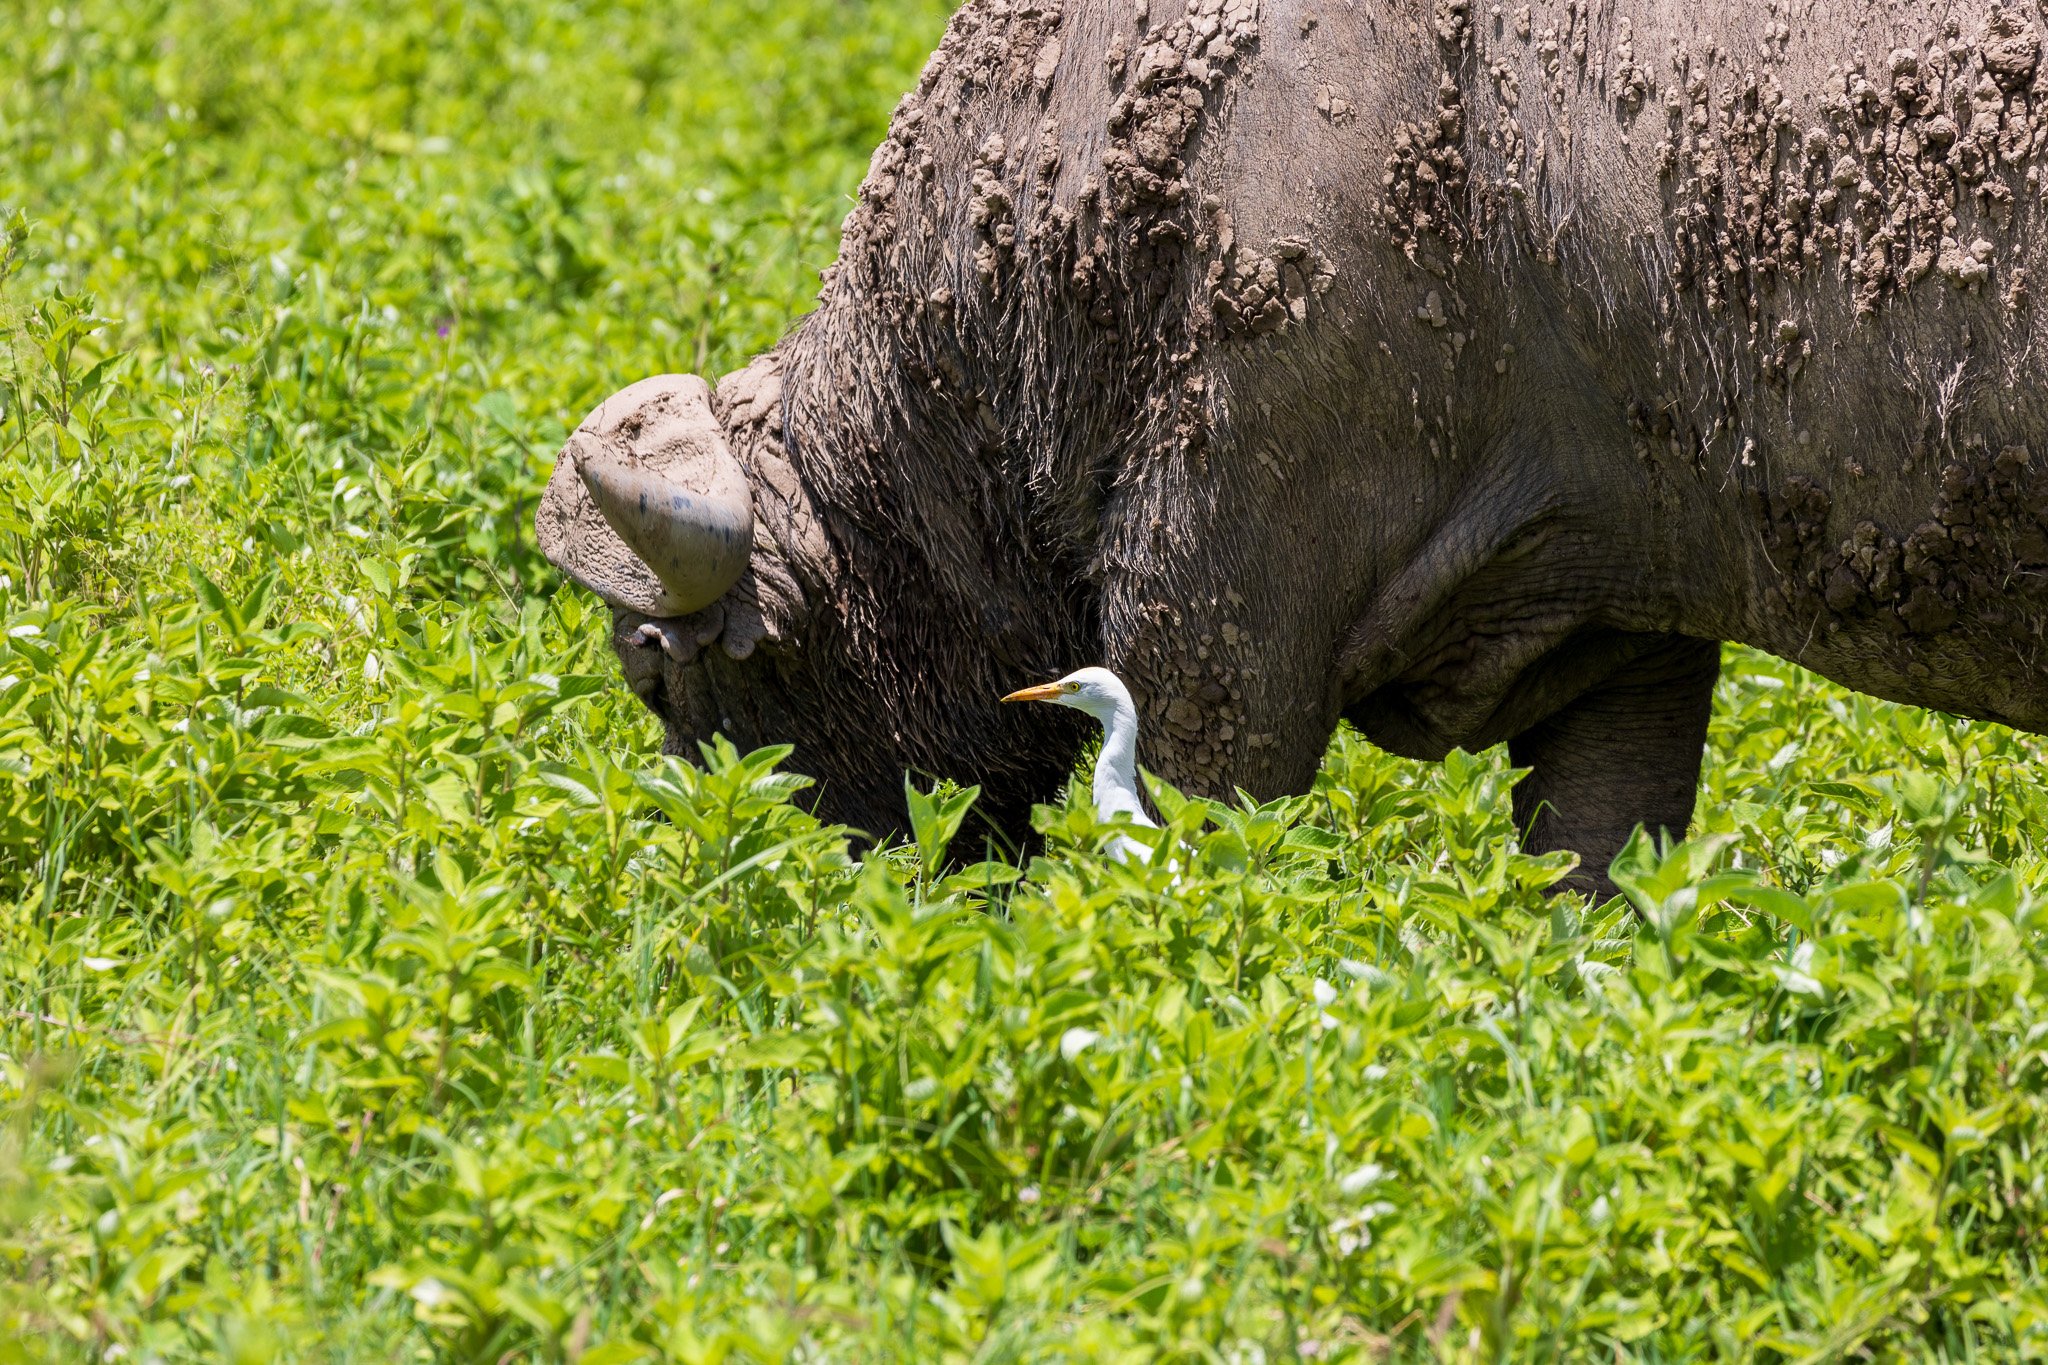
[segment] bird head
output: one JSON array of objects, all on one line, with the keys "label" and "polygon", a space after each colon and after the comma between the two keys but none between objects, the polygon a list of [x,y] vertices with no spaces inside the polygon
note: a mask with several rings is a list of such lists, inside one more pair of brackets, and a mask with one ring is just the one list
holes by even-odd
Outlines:
[{"label": "bird head", "polygon": [[1134,709],[1129,692],[1115,674],[1102,667],[1085,667],[1055,681],[1018,690],[1004,697],[1005,702],[1033,701],[1065,706],[1083,711],[1105,722],[1119,707]]}]

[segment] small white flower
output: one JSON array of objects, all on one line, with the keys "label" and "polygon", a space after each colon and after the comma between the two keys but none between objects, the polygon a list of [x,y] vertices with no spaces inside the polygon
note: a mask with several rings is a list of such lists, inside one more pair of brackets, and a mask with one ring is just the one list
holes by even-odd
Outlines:
[{"label": "small white flower", "polygon": [[1334,987],[1320,979],[1315,979],[1312,983],[1312,993],[1318,1008],[1326,1008],[1337,999],[1337,993]]},{"label": "small white flower", "polygon": [[372,628],[372,621],[362,600],[352,595],[342,594],[337,597],[338,604],[347,620],[359,630],[367,634]]},{"label": "small white flower", "polygon": [[1387,1173],[1382,1164],[1370,1162],[1343,1176],[1339,1182],[1339,1187],[1345,1195],[1356,1195],[1365,1191],[1385,1178]]},{"label": "small white flower", "polygon": [[1060,1039],[1059,1050],[1064,1060],[1072,1062],[1083,1052],[1099,1041],[1102,1035],[1096,1031],[1075,1026],[1065,1031]]},{"label": "small white flower", "polygon": [[1019,1202],[1028,1205],[1033,1205],[1039,1202],[1041,1198],[1041,1191],[1034,1185],[1028,1185],[1019,1189],[1017,1197]]},{"label": "small white flower", "polygon": [[1351,1215],[1337,1219],[1330,1224],[1328,1231],[1342,1255],[1349,1255],[1373,1244],[1371,1225],[1374,1219],[1393,1210],[1393,1205],[1384,1201],[1374,1201],[1364,1205]]},{"label": "small white flower", "polygon": [[410,1295],[423,1306],[432,1309],[453,1299],[454,1295],[448,1288],[435,1278],[429,1277],[422,1279],[411,1288]]}]

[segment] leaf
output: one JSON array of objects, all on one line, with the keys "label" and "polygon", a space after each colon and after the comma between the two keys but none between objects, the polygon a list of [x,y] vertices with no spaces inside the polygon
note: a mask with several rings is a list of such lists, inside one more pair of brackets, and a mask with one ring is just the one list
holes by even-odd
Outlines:
[{"label": "leaf", "polygon": [[481,416],[507,436],[519,439],[517,415],[510,395],[500,390],[483,395],[476,403],[476,409]]},{"label": "leaf", "polygon": [[813,1062],[819,1054],[819,1046],[807,1038],[784,1035],[769,1035],[752,1039],[727,1050],[723,1058],[729,1066],[744,1068],[793,1069],[803,1067]]},{"label": "leaf", "polygon": [[596,777],[586,770],[555,763],[543,763],[537,766],[536,774],[543,783],[570,796],[575,803],[589,809],[603,809],[606,803],[598,789]]},{"label": "leaf", "polygon": [[571,1064],[581,1071],[601,1081],[616,1085],[623,1085],[630,1082],[632,1073],[628,1062],[623,1058],[606,1054],[586,1054],[569,1059]]},{"label": "leaf", "polygon": [[943,783],[929,794],[919,793],[907,774],[904,781],[905,797],[921,861],[927,878],[936,872],[967,813],[980,794],[980,787],[951,788]]},{"label": "leaf", "polygon": [[1811,934],[1814,924],[1813,912],[1805,897],[1780,888],[1753,884],[1730,892],[1729,898],[1782,920],[1804,933]]},{"label": "leaf", "polygon": [[632,1341],[621,1340],[598,1344],[585,1352],[579,1359],[579,1365],[630,1365],[634,1362],[659,1358],[651,1348]]},{"label": "leaf", "polygon": [[188,569],[188,575],[195,594],[208,611],[225,618],[229,616],[230,606],[227,598],[220,588],[194,565]]}]

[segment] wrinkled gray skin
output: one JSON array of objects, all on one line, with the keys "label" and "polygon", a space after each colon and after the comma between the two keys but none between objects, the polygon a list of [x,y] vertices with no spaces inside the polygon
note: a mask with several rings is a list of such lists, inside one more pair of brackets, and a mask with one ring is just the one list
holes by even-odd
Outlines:
[{"label": "wrinkled gray skin", "polygon": [[680,648],[639,644],[640,616],[616,613],[623,664],[682,752],[716,728],[744,743],[792,740],[830,815],[878,831],[899,822],[905,768],[984,784],[986,808],[1011,827],[1067,773],[1084,726],[1053,708],[999,706],[1002,693],[1098,661],[1125,677],[1144,715],[1140,762],[1193,791],[1268,795],[1305,789],[1340,717],[1392,752],[1426,758],[1503,741],[1532,774],[1514,800],[1534,847],[1576,849],[1591,887],[1635,823],[1681,830],[1690,820],[1719,641],[1752,643],[1864,692],[2042,731],[2048,722],[2040,643],[2048,609],[2048,485],[2029,451],[2048,436],[2028,279],[2046,265],[2040,197],[2048,119],[2032,5],[1631,0],[1511,4],[1241,0],[1045,0],[964,8],[877,152],[816,311],[763,360],[718,385],[717,416],[754,490],[756,533],[749,574],[710,611],[661,626]]}]

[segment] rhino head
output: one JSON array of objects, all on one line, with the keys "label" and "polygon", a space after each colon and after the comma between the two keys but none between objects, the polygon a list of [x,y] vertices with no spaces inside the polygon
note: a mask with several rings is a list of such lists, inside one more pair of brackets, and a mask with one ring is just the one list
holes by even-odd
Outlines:
[{"label": "rhino head", "polygon": [[1021,679],[1066,662],[1075,634],[1061,620],[1021,618],[1042,595],[988,577],[962,578],[959,555],[940,555],[863,517],[887,500],[849,482],[855,461],[833,456],[834,441],[814,439],[808,480],[792,457],[798,442],[784,439],[782,358],[770,354],[712,387],[692,374],[641,379],[601,402],[577,427],[561,451],[536,516],[540,549],[569,578],[612,608],[612,643],[628,684],[665,725],[664,751],[694,758],[699,743],[721,733],[742,749],[787,741],[797,747],[792,766],[817,780],[814,802],[819,815],[881,836],[901,827],[905,771],[983,784],[982,815],[1009,834],[1025,831],[1030,802],[1050,794],[1067,770],[1080,732],[1059,718],[1021,717],[998,700]]}]

